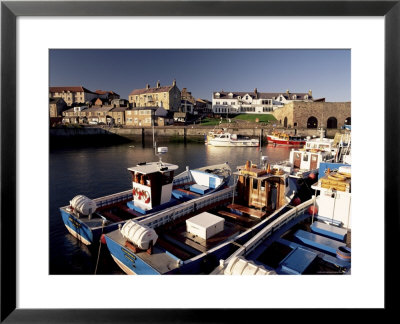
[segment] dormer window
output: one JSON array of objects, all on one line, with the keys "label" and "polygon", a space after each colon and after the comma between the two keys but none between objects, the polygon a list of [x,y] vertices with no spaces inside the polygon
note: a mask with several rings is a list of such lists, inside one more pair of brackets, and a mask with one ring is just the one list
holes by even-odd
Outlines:
[{"label": "dormer window", "polygon": [[241,96],[236,97],[240,100],[241,98]]},{"label": "dormer window", "polygon": [[215,96],[216,98],[220,98],[220,93],[216,93]]},{"label": "dormer window", "polygon": [[297,97],[298,96],[294,95],[293,94],[292,99],[296,99]]},{"label": "dormer window", "polygon": [[229,93],[228,97],[229,95],[229,98],[233,98],[233,93]]},{"label": "dormer window", "polygon": [[245,99],[248,100],[250,98],[246,95]]},{"label": "dormer window", "polygon": [[308,99],[308,95],[305,95],[304,98],[305,99],[307,100]]}]

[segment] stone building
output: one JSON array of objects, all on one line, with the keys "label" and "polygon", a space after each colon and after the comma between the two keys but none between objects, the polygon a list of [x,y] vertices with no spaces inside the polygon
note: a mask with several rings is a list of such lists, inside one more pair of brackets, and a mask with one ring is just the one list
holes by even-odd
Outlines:
[{"label": "stone building", "polygon": [[125,119],[126,111],[130,108],[126,107],[114,107],[116,108],[112,108],[108,113],[108,116],[111,117],[112,121],[111,119],[112,124],[117,125],[125,125]]},{"label": "stone building", "polygon": [[65,101],[61,98],[50,98],[49,101],[49,110],[50,117],[60,117],[62,116],[62,112],[66,110],[67,109],[67,105]]},{"label": "stone building", "polygon": [[98,94],[87,89],[81,86],[74,86],[70,87],[49,87],[49,98],[61,98],[65,101],[68,106],[72,106],[74,104],[83,104],[92,100],[98,98]]},{"label": "stone building", "polygon": [[156,87],[151,88],[149,84],[146,85],[146,88],[142,89],[136,89],[132,91],[129,95],[129,101],[132,107],[162,107],[167,110],[174,111],[179,111],[181,104],[181,92],[177,86],[175,79],[171,85],[165,86],[161,86],[160,81],[157,82]]},{"label": "stone building", "polygon": [[292,102],[287,104],[282,107],[275,110],[273,114],[281,126],[291,128],[295,127],[300,128],[333,128],[331,129],[340,128],[344,125],[351,125],[351,102],[329,102],[319,101],[317,102]]},{"label": "stone building", "polygon": [[125,111],[125,124],[128,126],[142,126],[144,127],[149,126],[153,126],[153,121],[155,126],[163,126],[167,125],[171,123],[168,116],[168,111],[162,107],[135,107]]},{"label": "stone building", "polygon": [[181,100],[186,100],[192,103],[192,105],[195,105],[196,103],[196,99],[192,96],[191,92],[187,91],[187,88],[182,88],[181,95]]}]

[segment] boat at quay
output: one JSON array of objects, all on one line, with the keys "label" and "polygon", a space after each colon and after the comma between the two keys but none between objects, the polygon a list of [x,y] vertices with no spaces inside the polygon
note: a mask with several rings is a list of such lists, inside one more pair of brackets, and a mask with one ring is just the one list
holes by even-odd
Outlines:
[{"label": "boat at quay", "polygon": [[[295,206],[290,210],[278,217],[245,243],[227,258],[221,259],[219,264],[211,274],[220,275],[293,275],[316,274],[351,274],[351,166],[340,164],[321,165],[327,171],[312,187],[316,193],[311,199]],[[331,170],[328,166],[334,167],[336,171]]]},{"label": "boat at quay", "polygon": [[83,195],[77,195],[71,200],[69,205],[59,208],[65,226],[72,235],[85,244],[89,245],[100,240],[101,235],[116,229],[130,219],[143,219],[163,210],[167,209],[171,210],[180,204],[199,197],[206,196],[224,188],[228,183],[232,174],[230,166],[226,163],[202,167],[192,170],[187,167],[185,171],[174,177],[174,171],[178,169],[178,165],[168,163],[161,161],[161,155],[168,152],[167,147],[158,147],[159,162],[143,162],[127,169],[132,177],[132,189],[94,199],[89,198]]},{"label": "boat at quay", "polygon": [[317,138],[309,138],[306,142],[303,148],[294,148],[290,151],[288,160],[279,162],[274,165],[274,168],[282,169],[289,173],[291,178],[302,179],[308,177],[317,178],[321,162],[322,163],[342,163],[351,164],[351,133],[341,134],[336,134],[334,139],[326,138],[324,135],[324,131],[321,127],[320,132],[320,136]]},{"label": "boat at quay", "polygon": [[272,133],[267,135],[267,139],[268,145],[281,146],[302,146],[306,143],[307,137],[305,136],[295,135],[291,135],[284,133],[273,131]]},{"label": "boat at quay", "polygon": [[209,132],[206,137],[206,144],[219,147],[259,147],[260,143],[259,139],[250,138],[250,137],[238,134],[233,134],[223,129],[217,131],[215,130]]},{"label": "boat at quay", "polygon": [[289,189],[288,174],[280,170],[271,169],[266,160],[261,158],[264,163],[257,166],[248,160],[245,165],[237,166],[237,171],[233,173],[235,180],[233,185],[212,194],[185,202],[173,209],[164,210],[147,218],[129,221],[119,228],[104,235],[107,247],[113,259],[126,274],[160,275],[167,274],[209,274],[218,264],[220,259],[228,257],[244,243],[259,232],[280,215],[291,209],[290,204],[296,197],[295,193]]}]

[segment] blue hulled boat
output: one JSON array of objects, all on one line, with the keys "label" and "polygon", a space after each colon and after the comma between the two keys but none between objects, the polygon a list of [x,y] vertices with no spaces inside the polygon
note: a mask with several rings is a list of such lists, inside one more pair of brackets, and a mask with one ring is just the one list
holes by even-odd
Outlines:
[{"label": "blue hulled boat", "polygon": [[280,215],[291,209],[289,204],[294,197],[294,193],[289,189],[288,175],[280,170],[271,170],[268,163],[258,166],[247,161],[246,165],[238,167],[238,171],[233,173],[235,178],[234,185],[203,197],[196,198],[181,204],[175,208],[164,210],[144,219],[136,220],[131,220],[119,228],[104,235],[107,246],[114,260],[126,274],[209,274],[218,264],[220,259],[227,258],[241,246],[264,228]]},{"label": "blue hulled boat", "polygon": [[[101,235],[116,229],[130,219],[143,219],[167,209],[171,210],[181,204],[197,198],[209,195],[227,186],[231,176],[231,169],[227,163],[209,166],[191,170],[187,167],[185,171],[174,177],[174,171],[178,169],[178,165],[162,162],[161,158],[156,162],[143,162],[127,169],[132,177],[132,189],[106,196],[92,199],[82,195],[74,196],[69,205],[60,208],[62,219],[68,231],[75,237],[87,245],[99,242]],[[159,156],[167,152],[167,147],[158,147]]]}]

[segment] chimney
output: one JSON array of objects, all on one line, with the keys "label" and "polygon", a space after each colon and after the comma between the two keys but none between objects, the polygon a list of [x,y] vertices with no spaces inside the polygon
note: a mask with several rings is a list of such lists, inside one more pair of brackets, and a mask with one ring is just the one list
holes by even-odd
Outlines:
[{"label": "chimney", "polygon": [[286,94],[288,95],[289,94],[289,90],[286,90]]},{"label": "chimney", "polygon": [[156,86],[158,87],[156,88],[160,88],[160,81],[158,79],[157,84]]},{"label": "chimney", "polygon": [[149,89],[150,87],[150,85],[148,84],[146,84],[146,89]]},{"label": "chimney", "polygon": [[258,99],[258,95],[257,88],[254,89],[255,97],[257,99]]},{"label": "chimney", "polygon": [[309,96],[312,96],[312,91],[311,88],[308,92]]},{"label": "chimney", "polygon": [[171,85],[176,86],[176,80],[174,78],[173,83],[173,84]]}]

